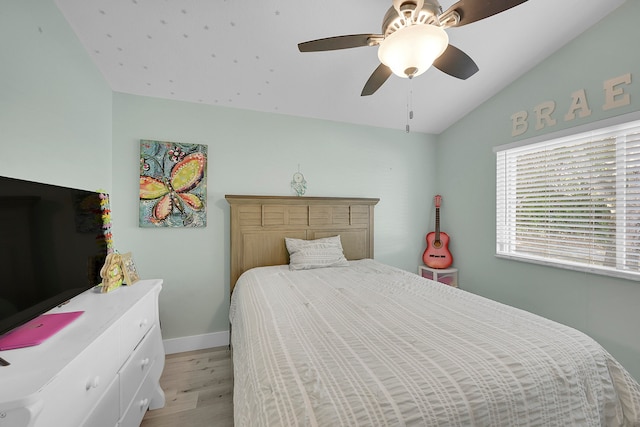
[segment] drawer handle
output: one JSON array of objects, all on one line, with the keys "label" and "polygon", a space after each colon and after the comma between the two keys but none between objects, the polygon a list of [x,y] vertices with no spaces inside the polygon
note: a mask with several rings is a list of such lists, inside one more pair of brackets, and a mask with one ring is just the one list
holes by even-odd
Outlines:
[{"label": "drawer handle", "polygon": [[145,411],[149,403],[149,402],[148,398],[146,398],[140,401],[140,409],[141,411]]},{"label": "drawer handle", "polygon": [[141,368],[143,369],[149,365],[150,361],[149,357],[141,360]]},{"label": "drawer handle", "polygon": [[145,318],[140,321],[139,327],[142,328],[148,325],[148,319]]},{"label": "drawer handle", "polygon": [[87,391],[91,389],[92,388],[98,388],[100,383],[100,378],[101,377],[97,376],[92,379],[88,381],[86,385],[86,389]]}]

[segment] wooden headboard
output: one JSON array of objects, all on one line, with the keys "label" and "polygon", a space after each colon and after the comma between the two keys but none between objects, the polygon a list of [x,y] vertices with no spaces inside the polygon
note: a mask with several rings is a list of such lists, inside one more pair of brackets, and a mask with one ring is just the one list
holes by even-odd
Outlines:
[{"label": "wooden headboard", "polygon": [[380,199],[374,198],[298,197],[292,196],[255,196],[225,195],[226,199],[230,205],[230,232],[231,274],[230,287],[231,293],[238,278],[243,272],[255,267],[288,264],[289,260],[284,238],[314,239],[340,235],[345,257],[350,260],[373,258],[374,252],[374,207]]}]

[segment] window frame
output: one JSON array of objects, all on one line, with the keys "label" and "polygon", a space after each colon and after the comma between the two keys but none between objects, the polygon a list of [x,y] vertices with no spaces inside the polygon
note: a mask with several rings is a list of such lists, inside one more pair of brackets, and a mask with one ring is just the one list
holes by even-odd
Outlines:
[{"label": "window frame", "polygon": [[[555,132],[503,145],[496,146],[492,149],[496,157],[495,175],[496,193],[495,256],[499,258],[536,264],[608,276],[640,281],[640,271],[632,271],[621,269],[617,266],[615,268],[598,266],[585,263],[580,263],[557,259],[514,253],[510,250],[502,251],[500,247],[503,241],[500,237],[501,229],[501,212],[501,206],[499,206],[500,186],[500,180],[498,174],[498,170],[501,153],[512,150],[544,143],[570,142],[588,137],[590,132],[594,135],[602,134],[602,129],[611,128],[628,129],[630,123],[640,121],[640,111],[626,114]],[[616,244],[619,244],[619,237],[616,237]],[[507,244],[514,241],[508,239]],[[622,233],[617,228],[617,234]]]}]

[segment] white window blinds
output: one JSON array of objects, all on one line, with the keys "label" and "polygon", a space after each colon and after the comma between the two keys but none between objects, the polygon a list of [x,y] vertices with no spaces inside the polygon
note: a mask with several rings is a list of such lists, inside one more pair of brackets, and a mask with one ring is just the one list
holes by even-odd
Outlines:
[{"label": "white window blinds", "polygon": [[496,224],[497,255],[512,258],[640,280],[640,120],[593,131],[529,145],[497,151],[497,177]]}]

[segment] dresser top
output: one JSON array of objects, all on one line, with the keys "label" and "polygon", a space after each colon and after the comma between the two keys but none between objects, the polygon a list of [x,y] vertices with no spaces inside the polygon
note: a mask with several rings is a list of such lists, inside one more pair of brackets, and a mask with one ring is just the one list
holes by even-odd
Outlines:
[{"label": "dresser top", "polygon": [[[130,286],[123,286],[109,293],[100,293],[97,288],[92,288],[73,298],[67,303],[54,308],[46,313],[57,313],[77,311],[85,311],[82,315],[40,345],[18,349],[0,351],[0,357],[9,362],[9,366],[0,367],[0,409],[14,406],[11,402],[19,401],[26,406],[37,399],[37,393],[91,344],[111,328],[117,327],[117,321],[150,293],[159,294],[162,287],[162,280],[155,279],[151,280],[141,280]],[[115,355],[117,349],[112,349]],[[109,357],[108,351],[105,357]]]}]

